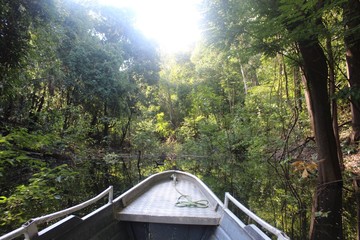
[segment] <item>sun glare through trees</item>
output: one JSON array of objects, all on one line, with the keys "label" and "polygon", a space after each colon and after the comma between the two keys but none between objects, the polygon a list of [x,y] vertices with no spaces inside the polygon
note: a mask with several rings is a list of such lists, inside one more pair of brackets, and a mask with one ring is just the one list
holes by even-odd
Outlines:
[{"label": "sun glare through trees", "polygon": [[200,14],[197,7],[201,0],[155,0],[151,1],[147,0],[102,0],[101,3],[123,8],[126,7],[131,8],[136,13],[136,26],[148,37],[153,39],[158,42],[162,50],[169,52],[190,51],[196,42],[200,37],[200,31],[198,26],[200,18]]}]

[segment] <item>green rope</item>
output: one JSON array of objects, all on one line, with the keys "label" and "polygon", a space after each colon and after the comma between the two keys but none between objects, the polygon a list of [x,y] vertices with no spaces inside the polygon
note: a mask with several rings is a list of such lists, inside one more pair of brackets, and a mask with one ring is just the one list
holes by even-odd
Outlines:
[{"label": "green rope", "polygon": [[186,195],[181,195],[177,200],[177,201],[175,204],[175,206],[180,207],[189,207],[202,208],[206,208],[210,205],[209,204],[208,200],[205,199],[201,200],[193,201],[191,197],[192,196]]},{"label": "green rope", "polygon": [[175,190],[180,194],[180,197],[178,197],[177,201],[175,204],[175,206],[180,207],[188,207],[201,208],[205,208],[209,207],[209,201],[205,199],[204,199],[193,201],[191,196],[189,195],[184,194],[179,191],[176,186],[177,181],[176,176],[174,173],[172,176]]}]

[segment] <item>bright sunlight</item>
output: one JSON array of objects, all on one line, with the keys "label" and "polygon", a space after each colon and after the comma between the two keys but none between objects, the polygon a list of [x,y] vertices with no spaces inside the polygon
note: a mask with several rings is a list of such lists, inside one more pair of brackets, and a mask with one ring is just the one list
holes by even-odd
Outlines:
[{"label": "bright sunlight", "polygon": [[185,51],[191,49],[195,43],[200,37],[200,32],[198,26],[200,15],[197,9],[197,4],[199,4],[201,0],[103,0],[102,3],[104,3],[120,7],[129,7],[133,9],[137,16],[136,26],[148,37],[158,42],[162,50],[168,52],[176,52]]}]

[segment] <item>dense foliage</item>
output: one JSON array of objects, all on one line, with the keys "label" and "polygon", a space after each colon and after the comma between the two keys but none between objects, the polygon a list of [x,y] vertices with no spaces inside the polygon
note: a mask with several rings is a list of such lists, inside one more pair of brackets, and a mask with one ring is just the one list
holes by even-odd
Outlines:
[{"label": "dense foliage", "polygon": [[[106,7],[100,5],[53,0],[46,1],[0,0],[0,173],[0,234],[10,231],[31,218],[72,206],[97,194],[111,184],[118,195],[152,173],[174,168],[185,170],[197,175],[221,198],[225,192],[229,192],[271,224],[283,230],[293,239],[307,239],[315,224],[323,219],[333,220],[332,212],[313,206],[313,196],[317,193],[324,162],[319,137],[314,83],[310,81],[304,48],[317,46],[323,53],[326,72],[325,93],[329,105],[323,105],[331,114],[331,133],[337,144],[334,151],[341,168],[341,210],[343,239],[355,239],[357,230],[357,204],[360,200],[358,186],[359,165],[358,148],[359,133],[357,113],[359,100],[356,66],[359,60],[359,12],[351,11],[360,5],[354,0],[325,3],[321,1],[286,1],[206,0],[203,4],[205,37],[192,53],[180,53],[173,56],[160,55],[155,44],[143,36],[133,25],[134,17],[131,11]],[[320,235],[312,234],[312,239],[320,239]]]}]

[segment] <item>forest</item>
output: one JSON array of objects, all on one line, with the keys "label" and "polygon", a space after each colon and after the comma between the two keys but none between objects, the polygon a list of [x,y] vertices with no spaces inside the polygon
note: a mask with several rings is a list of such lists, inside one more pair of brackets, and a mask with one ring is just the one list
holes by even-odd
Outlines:
[{"label": "forest", "polygon": [[64,209],[91,198],[113,184],[116,197],[151,174],[169,169],[180,169],[194,174],[204,181],[221,200],[227,191],[266,221],[284,231],[292,239],[360,239],[360,89],[360,2],[356,0],[204,0],[199,7],[203,15],[201,25],[203,37],[191,52],[168,54],[161,52],[157,44],[143,35],[134,25],[134,13],[129,10],[100,5],[93,1],[57,0],[0,0],[0,235],[15,229],[31,218]]}]

